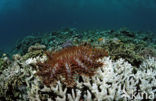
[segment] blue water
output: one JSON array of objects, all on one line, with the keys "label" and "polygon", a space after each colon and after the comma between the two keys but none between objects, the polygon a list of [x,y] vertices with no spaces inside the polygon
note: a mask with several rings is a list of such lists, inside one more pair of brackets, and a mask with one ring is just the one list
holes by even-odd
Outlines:
[{"label": "blue water", "polygon": [[35,32],[46,32],[58,29],[64,27],[74,27],[79,29],[92,28],[116,29],[125,26],[133,30],[137,30],[150,31],[156,32],[156,0],[0,0],[0,49],[5,51],[11,49],[15,44],[17,40],[24,37],[25,36]]}]

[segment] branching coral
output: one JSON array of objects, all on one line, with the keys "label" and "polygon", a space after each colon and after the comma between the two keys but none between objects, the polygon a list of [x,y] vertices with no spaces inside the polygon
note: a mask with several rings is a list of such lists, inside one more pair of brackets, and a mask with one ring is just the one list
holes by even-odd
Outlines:
[{"label": "branching coral", "polygon": [[[76,79],[75,80],[75,86],[70,88],[71,87],[66,87],[61,80],[57,80],[56,85],[45,86],[47,85],[42,84],[40,79],[34,74],[38,71],[32,67],[34,66],[28,64],[36,64],[36,61],[39,61],[44,62],[46,59],[45,55],[41,57],[30,58],[26,61],[24,61],[20,63],[15,61],[16,62],[13,62],[11,66],[4,70],[0,77],[0,99],[3,100],[16,101],[14,100],[26,101],[30,100],[31,101],[46,101],[44,100],[51,101],[82,101],[80,100],[87,101],[103,101],[107,100],[111,101],[116,100],[124,101],[131,100],[136,100],[136,101],[145,99],[150,98],[148,99],[153,99],[153,101],[155,101],[156,87],[156,62],[155,58],[150,58],[143,62],[140,66],[140,68],[136,68],[124,60],[120,59],[116,61],[114,61],[108,57],[105,57],[97,61],[102,62],[104,65],[96,70],[97,73],[93,76],[90,77],[82,75],[78,75]],[[146,94],[148,96],[144,99],[142,94]]]},{"label": "branching coral", "polygon": [[[62,79],[63,82],[68,86],[74,86],[75,83],[74,80],[76,77],[76,75],[82,75],[91,76],[95,74],[95,70],[103,65],[103,63],[99,62],[97,62],[98,59],[103,57],[107,55],[106,51],[105,51],[102,49],[97,49],[86,46],[75,46],[67,48],[66,48],[62,50],[55,52],[51,54],[52,53],[47,53],[48,59],[45,63],[39,63],[38,62],[39,70],[37,73],[38,75],[42,77],[43,81],[46,85],[49,85],[56,80],[58,80]],[[63,80],[62,78],[63,76]]]},{"label": "branching coral", "polygon": [[[41,87],[40,79],[36,78],[34,80],[30,85],[31,85],[31,90],[29,91],[28,92],[30,100],[35,101],[45,100],[52,101],[82,101],[80,100],[87,101],[127,101],[131,100],[138,101],[147,99],[151,99],[151,101],[155,101],[154,98],[155,100],[156,88],[155,90],[156,84],[155,85],[156,79],[156,61],[154,58],[150,58],[143,62],[140,66],[140,68],[136,68],[135,67],[136,71],[134,74],[134,69],[131,64],[130,64],[123,59],[120,59],[116,61],[114,61],[108,57],[103,57],[105,58],[99,59],[99,61],[104,63],[105,65],[100,68],[96,69],[98,73],[91,77],[81,76],[82,81],[80,83],[79,79],[77,79],[76,84],[77,85],[71,88],[65,87],[63,83],[59,81],[57,81],[56,85],[50,85],[50,87],[43,85]],[[142,94],[147,94],[146,99],[145,97],[144,99]]]}]

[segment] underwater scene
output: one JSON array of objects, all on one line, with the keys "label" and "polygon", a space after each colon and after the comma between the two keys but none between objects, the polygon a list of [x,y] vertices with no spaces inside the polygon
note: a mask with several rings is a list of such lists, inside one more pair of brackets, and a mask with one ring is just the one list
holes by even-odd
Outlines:
[{"label": "underwater scene", "polygon": [[0,101],[156,101],[156,0],[0,0]]}]

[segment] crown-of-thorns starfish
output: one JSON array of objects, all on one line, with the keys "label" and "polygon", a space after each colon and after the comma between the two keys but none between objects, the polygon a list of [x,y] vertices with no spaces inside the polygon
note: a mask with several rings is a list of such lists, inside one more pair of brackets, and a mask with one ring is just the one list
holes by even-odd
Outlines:
[{"label": "crown-of-thorns starfish", "polygon": [[44,84],[49,85],[55,81],[59,80],[63,80],[60,78],[64,78],[63,81],[63,83],[70,87],[74,86],[75,82],[75,77],[79,75],[92,76],[95,74],[95,70],[103,65],[103,63],[96,61],[100,58],[107,56],[107,52],[105,50],[101,49],[92,48],[88,46],[72,46],[53,53],[47,52],[46,53],[48,57],[48,60],[44,63],[39,63],[37,64],[39,68],[38,72],[37,73],[42,79]]}]

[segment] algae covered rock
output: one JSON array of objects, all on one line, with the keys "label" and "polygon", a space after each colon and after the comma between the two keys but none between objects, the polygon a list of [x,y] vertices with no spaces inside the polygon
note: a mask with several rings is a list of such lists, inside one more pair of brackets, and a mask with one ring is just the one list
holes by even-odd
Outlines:
[{"label": "algae covered rock", "polygon": [[138,67],[142,62],[144,58],[140,55],[140,49],[142,49],[142,46],[140,45],[136,45],[132,43],[121,43],[123,42],[116,43],[112,41],[109,42],[102,47],[105,48],[109,53],[109,57],[110,55],[112,59],[116,60],[120,58],[123,58],[124,59],[133,65]]},{"label": "algae covered rock", "polygon": [[[4,101],[29,101],[30,98],[29,97],[28,91],[31,89],[30,83],[34,81],[34,77],[36,77],[35,74],[35,68],[34,68],[30,65],[25,62],[27,61],[23,61],[19,60],[20,61],[14,60],[8,67],[4,69],[0,75],[0,99]],[[39,56],[38,58],[38,61],[42,60]]]},{"label": "algae covered rock", "polygon": [[156,48],[149,46],[151,47],[146,47],[141,51],[141,55],[145,58],[152,57],[156,57]]},{"label": "algae covered rock", "polygon": [[0,75],[2,70],[3,72],[4,66],[4,61],[1,57],[0,60]]},{"label": "algae covered rock", "polygon": [[0,85],[0,98],[4,100],[11,101],[15,100],[13,99],[18,99],[20,94],[23,93],[19,91],[18,87],[20,87],[21,83],[22,83],[20,77],[21,79],[20,74],[21,76],[20,71],[21,73],[20,68],[20,67],[17,63],[13,63],[13,64],[3,71],[0,77],[0,82],[1,80]]},{"label": "algae covered rock", "polygon": [[0,75],[1,73],[4,69],[8,68],[8,67],[11,63],[10,59],[6,56],[1,58],[0,59]]},{"label": "algae covered rock", "polygon": [[22,40],[20,40],[17,42],[16,49],[19,53],[24,54],[27,52],[28,48],[36,43],[41,43],[41,41],[39,37],[32,36],[28,36]]},{"label": "algae covered rock", "polygon": [[29,58],[33,58],[38,56],[42,56],[44,53],[44,51],[43,51],[46,47],[47,46],[43,45],[36,43],[38,44],[33,45],[28,48],[28,52],[24,55],[23,54],[22,60],[27,60]]}]

